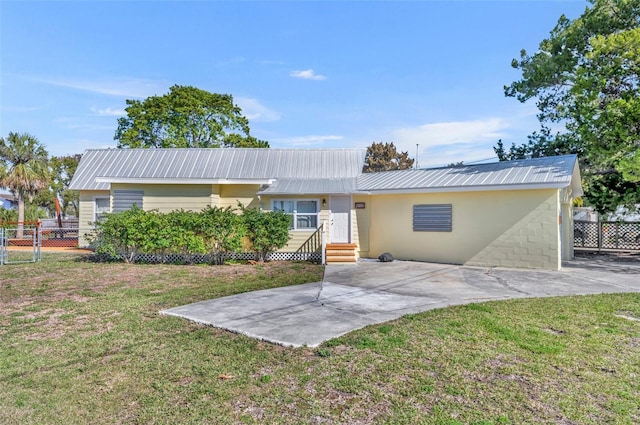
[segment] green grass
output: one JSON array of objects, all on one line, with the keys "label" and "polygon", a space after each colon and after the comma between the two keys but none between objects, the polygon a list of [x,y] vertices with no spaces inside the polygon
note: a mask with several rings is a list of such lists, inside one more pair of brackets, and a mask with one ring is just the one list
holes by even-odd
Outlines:
[{"label": "green grass", "polygon": [[239,292],[320,280],[323,267],[300,263],[277,263],[261,265],[190,266],[103,264],[79,261],[74,256],[45,256],[42,263],[0,266],[0,424],[164,423],[168,424],[281,423],[516,424],[526,423],[631,424],[640,422],[640,322],[615,316],[640,317],[640,294],[626,294],[520,300],[459,306],[406,316],[398,320],[366,328],[328,342],[316,349],[288,349],[157,313],[162,309]]}]

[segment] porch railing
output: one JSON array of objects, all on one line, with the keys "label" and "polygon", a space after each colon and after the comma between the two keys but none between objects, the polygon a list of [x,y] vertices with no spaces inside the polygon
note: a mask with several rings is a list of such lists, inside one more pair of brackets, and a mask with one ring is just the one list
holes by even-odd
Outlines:
[{"label": "porch railing", "polygon": [[321,264],[325,264],[326,260],[325,258],[326,250],[326,224],[324,221],[320,226],[300,247],[296,252],[296,257],[312,260],[320,260]]}]

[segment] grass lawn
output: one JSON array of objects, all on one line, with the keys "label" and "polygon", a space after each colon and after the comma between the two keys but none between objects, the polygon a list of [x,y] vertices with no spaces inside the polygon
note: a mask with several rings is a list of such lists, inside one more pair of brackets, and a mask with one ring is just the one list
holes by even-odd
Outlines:
[{"label": "grass lawn", "polygon": [[59,424],[134,423],[147,424],[302,423],[511,424],[534,423],[573,424],[640,424],[640,321],[640,293],[491,302],[436,310],[363,329],[328,342],[317,349],[280,347],[172,317],[158,315],[159,310],[201,300],[252,290],[321,280],[323,267],[304,263],[270,263],[262,265],[192,266],[103,264],[87,262],[67,254],[44,254],[43,263],[0,266],[0,424]]}]

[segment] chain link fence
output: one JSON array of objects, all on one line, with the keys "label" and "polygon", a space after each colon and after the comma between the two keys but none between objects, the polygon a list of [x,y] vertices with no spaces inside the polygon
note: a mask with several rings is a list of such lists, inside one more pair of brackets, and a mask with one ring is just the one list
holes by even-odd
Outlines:
[{"label": "chain link fence", "polygon": [[36,225],[18,225],[15,227],[0,227],[0,265],[20,263],[37,262],[41,261],[41,241],[40,228]]}]

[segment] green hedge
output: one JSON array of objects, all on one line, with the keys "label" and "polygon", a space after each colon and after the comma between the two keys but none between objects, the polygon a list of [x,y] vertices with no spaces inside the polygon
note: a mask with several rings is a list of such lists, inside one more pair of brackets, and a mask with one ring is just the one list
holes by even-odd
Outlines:
[{"label": "green hedge", "polygon": [[90,240],[97,253],[129,262],[135,262],[140,255],[151,254],[161,259],[173,254],[179,254],[188,262],[192,262],[193,255],[209,254],[212,264],[222,264],[229,254],[245,251],[255,252],[257,261],[264,261],[269,253],[285,246],[289,239],[289,217],[282,212],[267,212],[256,209],[248,209],[239,204],[240,212],[232,208],[208,207],[199,212],[179,210],[164,214],[156,210],[145,211],[134,205],[131,209],[122,212],[106,214],[105,218],[96,224],[96,229]]}]

